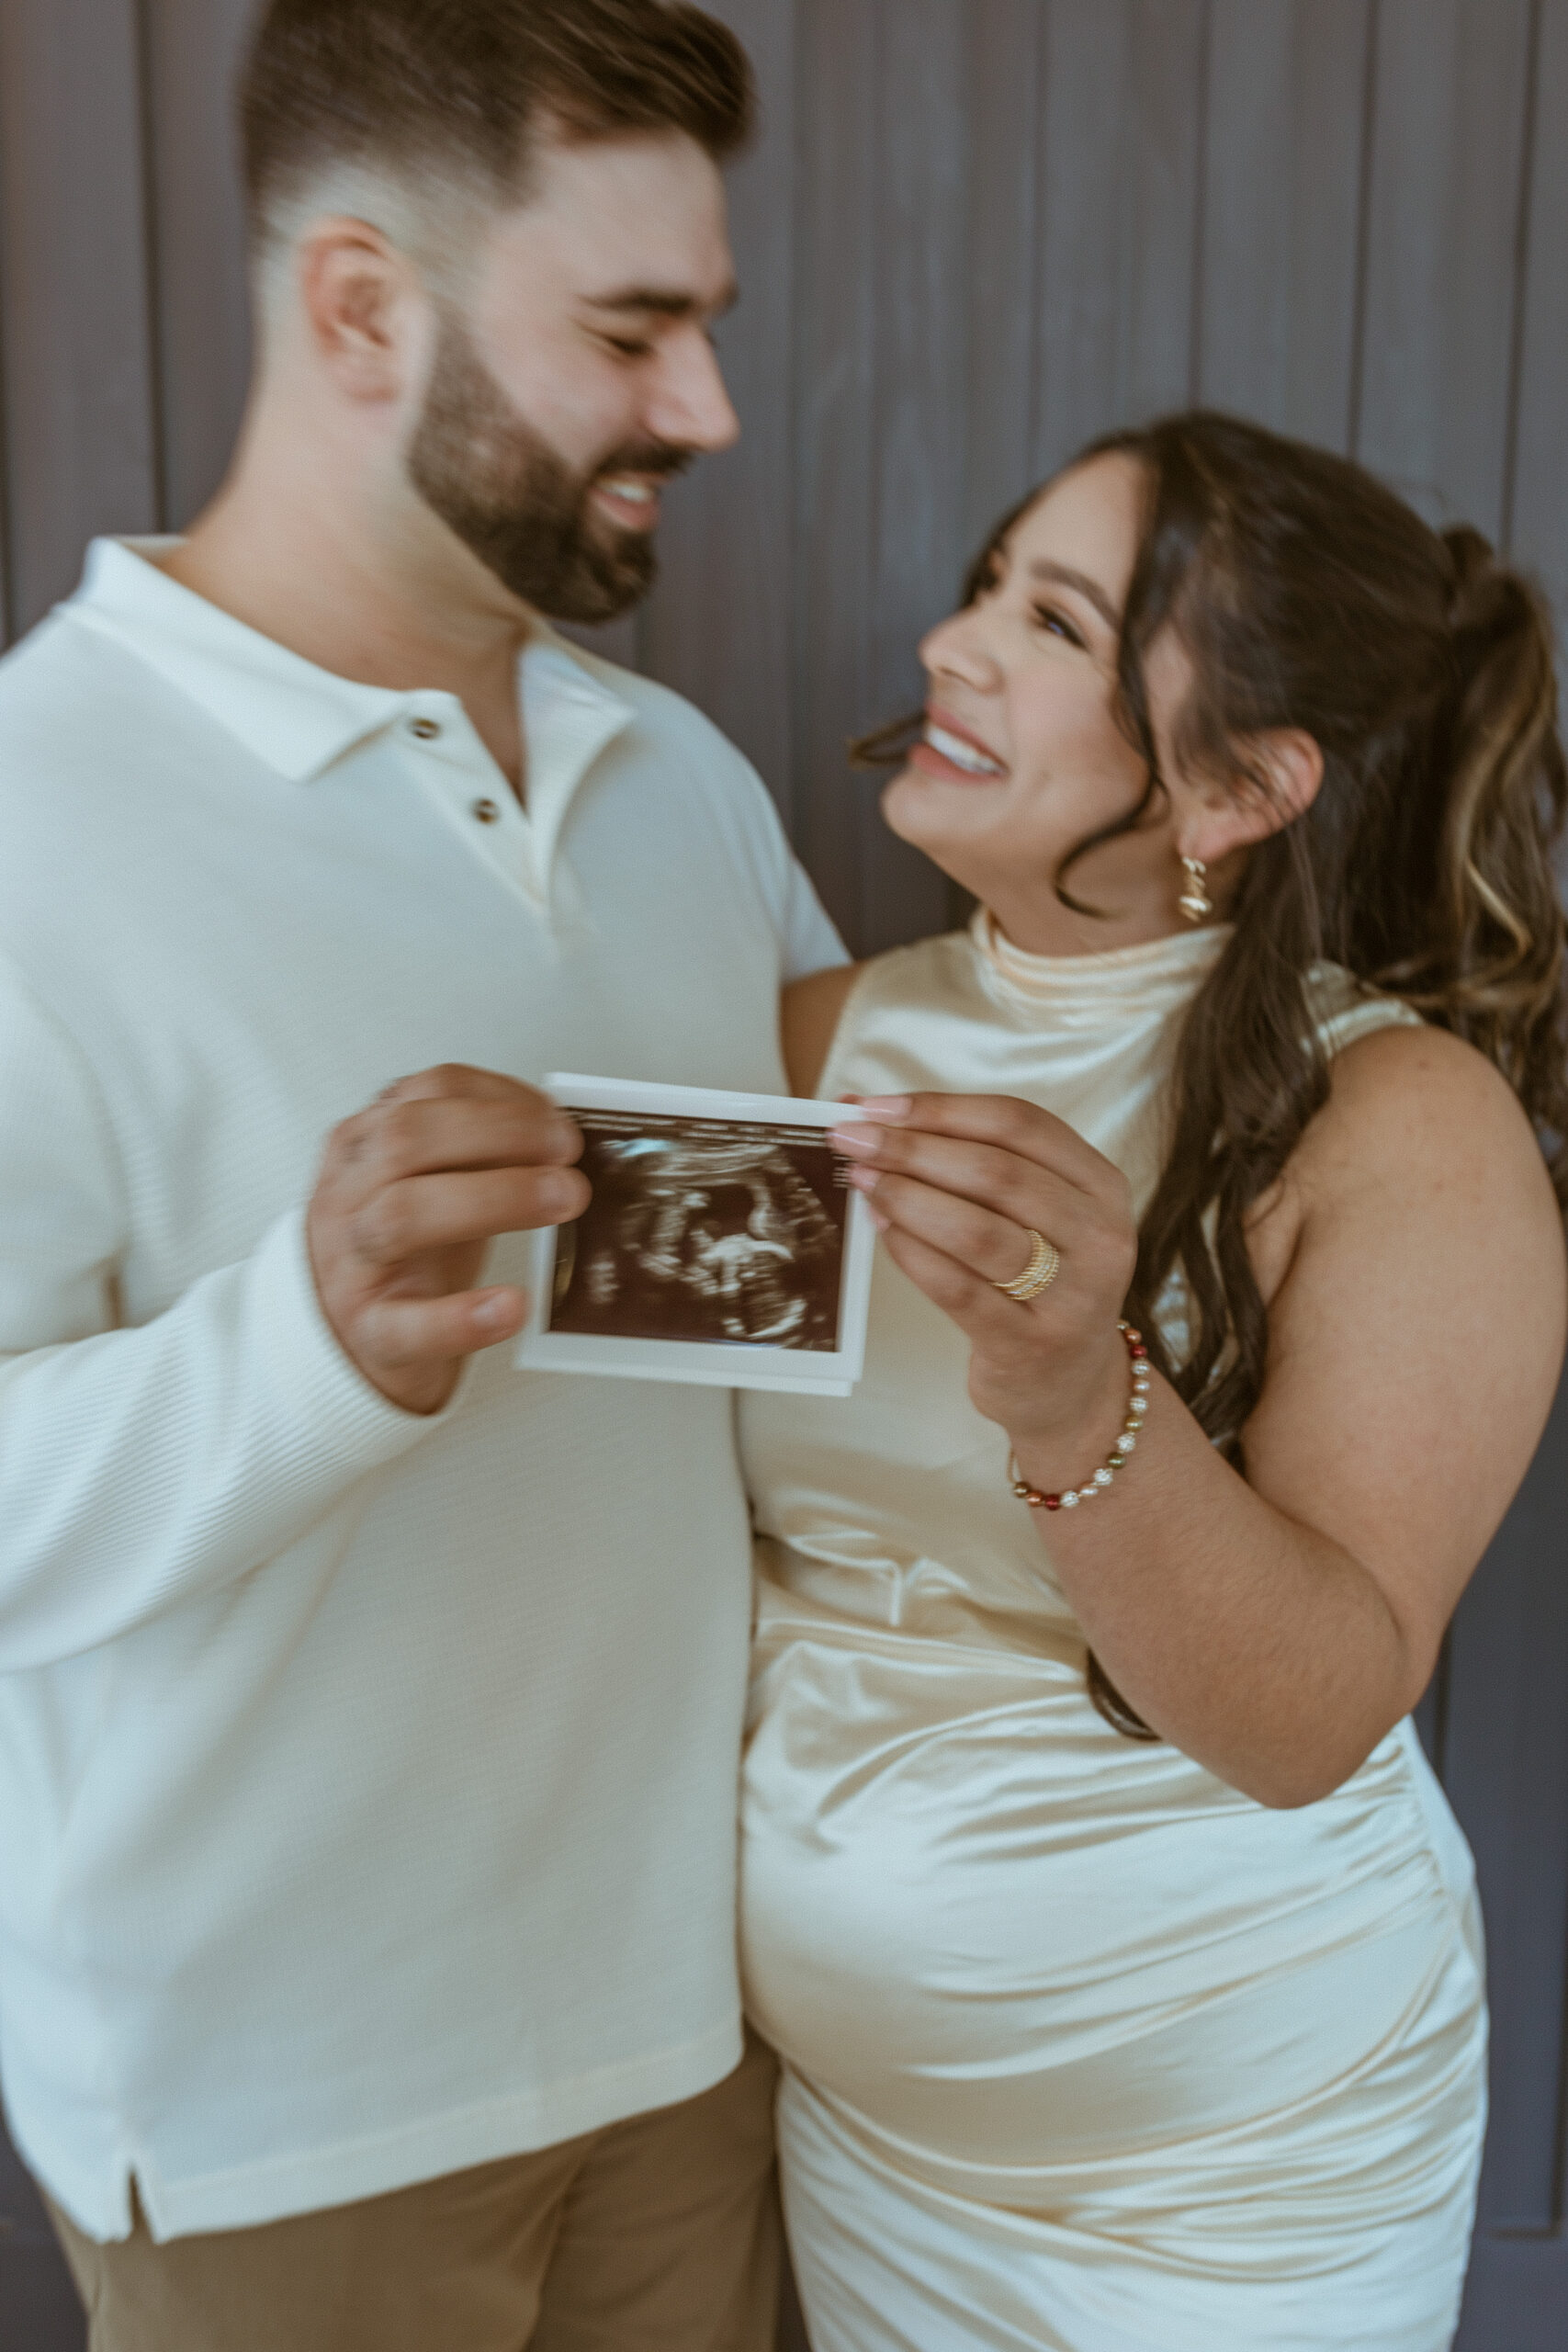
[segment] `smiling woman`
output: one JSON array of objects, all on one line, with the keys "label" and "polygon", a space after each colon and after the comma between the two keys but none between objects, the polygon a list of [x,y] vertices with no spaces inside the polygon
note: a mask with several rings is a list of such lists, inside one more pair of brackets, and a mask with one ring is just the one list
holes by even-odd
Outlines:
[{"label": "smiling woman", "polygon": [[744,1811],[744,1947],[753,2017],[786,2061],[780,2141],[796,2263],[818,2352],[1051,2345],[1076,2352],[1212,2352],[1216,2344],[1441,2352],[1456,2321],[1483,2128],[1485,2023],[1472,1863],[1409,1726],[1450,1611],[1527,1467],[1557,1381],[1568,1305],[1561,1208],[1530,1125],[1568,1135],[1562,930],[1549,857],[1568,798],[1543,612],[1472,532],[1438,535],[1353,465],[1201,413],[1101,444],[1006,519],[977,565],[964,606],[927,638],[924,732],[886,792],[886,821],[980,899],[974,927],[799,986],[785,1011],[795,1085],[848,1100],[839,1136],[883,1234],[865,1383],[847,1408],[754,1397],[741,1414],[763,1571]]},{"label": "smiling woman", "polygon": [[[1069,471],[1023,513],[987,552],[975,600],[928,637],[923,651],[931,683],[922,737],[883,803],[892,831],[916,842],[995,912],[1004,930],[1021,945],[1061,946],[1065,916],[1074,946],[1112,947],[1160,935],[1169,920],[1168,855],[1140,857],[1137,876],[1117,869],[1111,910],[1076,926],[1053,885],[1058,867],[1073,848],[1145,807],[1150,776],[1139,749],[1108,712],[1108,683],[1115,678],[1121,611],[1144,495],[1142,470],[1127,458],[1109,458]],[[964,787],[977,776],[998,786],[976,795]],[[1010,688],[996,691],[1005,668]]]}]

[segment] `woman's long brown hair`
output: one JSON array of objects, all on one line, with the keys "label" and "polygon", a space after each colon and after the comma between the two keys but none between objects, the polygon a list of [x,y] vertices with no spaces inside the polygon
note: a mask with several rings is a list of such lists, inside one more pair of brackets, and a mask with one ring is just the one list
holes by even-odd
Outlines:
[{"label": "woman's long brown hair", "polygon": [[[1311,809],[1253,851],[1231,916],[1235,932],[1185,1020],[1171,1087],[1168,1156],[1143,1223],[1129,1314],[1145,1330],[1158,1366],[1232,1464],[1245,1471],[1243,1431],[1264,1386],[1269,1322],[1247,1247],[1247,1215],[1280,1176],[1330,1089],[1309,990],[1314,967],[1330,961],[1472,1044],[1503,1072],[1540,1136],[1560,1198],[1568,1206],[1568,1016],[1563,914],[1551,864],[1568,813],[1568,769],[1558,734],[1551,617],[1538,591],[1465,526],[1438,532],[1359,466],[1238,420],[1196,411],[1097,441],[1074,463],[1113,451],[1138,460],[1148,481],[1144,529],[1121,631],[1120,715],[1149,766],[1145,809],[1161,788],[1145,680],[1145,658],[1160,630],[1173,627],[1190,657],[1194,681],[1175,744],[1182,767],[1259,789],[1246,755],[1248,740],[1273,729],[1303,729],[1323,751],[1324,781]],[[1128,1737],[1154,1737],[1089,1655],[1089,1688],[1102,1714]],[[969,576],[968,598],[983,592],[995,553],[1038,492],[1001,523]],[[1173,1286],[1188,1303],[1179,1360],[1156,1311]],[[1139,821],[1143,809],[1074,847],[1055,879],[1066,904],[1067,873],[1092,847]]]}]

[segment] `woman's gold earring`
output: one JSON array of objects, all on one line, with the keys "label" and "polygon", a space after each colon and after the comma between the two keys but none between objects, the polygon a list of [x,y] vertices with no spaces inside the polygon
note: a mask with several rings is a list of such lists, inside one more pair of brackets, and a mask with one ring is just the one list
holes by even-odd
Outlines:
[{"label": "woman's gold earring", "polygon": [[1179,862],[1189,876],[1189,886],[1178,900],[1179,910],[1189,922],[1198,925],[1207,921],[1214,910],[1206,890],[1206,865],[1204,862],[1182,855]]}]

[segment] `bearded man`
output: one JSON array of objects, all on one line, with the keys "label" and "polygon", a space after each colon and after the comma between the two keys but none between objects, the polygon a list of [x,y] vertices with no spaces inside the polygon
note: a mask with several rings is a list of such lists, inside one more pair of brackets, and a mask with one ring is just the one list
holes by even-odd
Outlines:
[{"label": "bearded man", "polygon": [[495,1347],[521,1325],[524,1231],[581,1213],[580,1136],[534,1088],[551,1066],[779,1092],[778,987],[841,954],[752,771],[678,697],[566,646],[541,616],[608,617],[647,586],[663,484],[737,431],[707,334],[733,294],[719,165],[746,136],[750,81],[733,38],[696,9],[642,0],[272,0],[243,89],[260,358],[231,478],[183,541],[97,544],[83,587],[0,672],[0,2054],[14,2135],[48,2194],[103,2352],[763,2352],[777,2295],[768,2061],[742,2051],[734,1955],[735,1783],[749,1610],[748,1532],[723,1391],[521,1375]]}]

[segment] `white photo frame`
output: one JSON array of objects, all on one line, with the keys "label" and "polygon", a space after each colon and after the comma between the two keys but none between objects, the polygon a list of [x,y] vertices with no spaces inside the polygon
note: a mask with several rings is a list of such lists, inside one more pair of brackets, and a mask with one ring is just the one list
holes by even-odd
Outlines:
[{"label": "white photo frame", "polygon": [[863,1194],[845,1182],[846,1165],[826,1133],[847,1114],[840,1103],[553,1072],[544,1088],[585,1127],[584,1169],[595,1184],[595,1204],[577,1225],[531,1235],[530,1312],[514,1360],[524,1369],[848,1396],[863,1373],[875,1232]]}]

